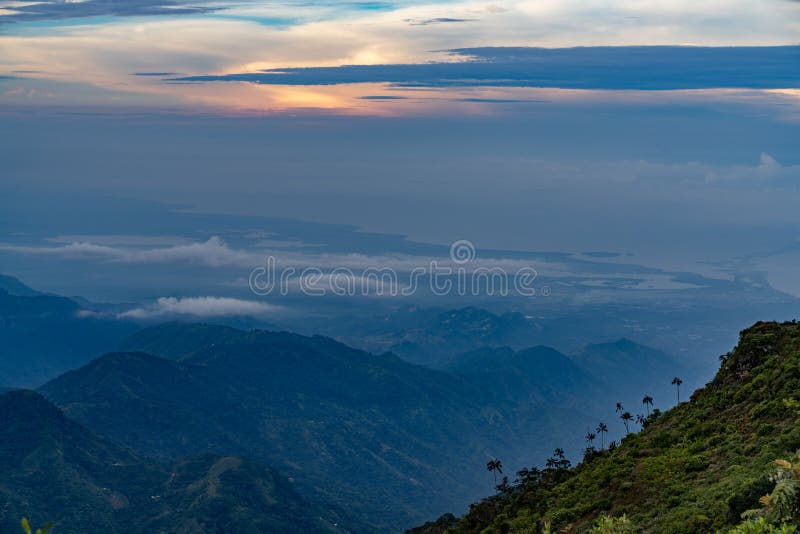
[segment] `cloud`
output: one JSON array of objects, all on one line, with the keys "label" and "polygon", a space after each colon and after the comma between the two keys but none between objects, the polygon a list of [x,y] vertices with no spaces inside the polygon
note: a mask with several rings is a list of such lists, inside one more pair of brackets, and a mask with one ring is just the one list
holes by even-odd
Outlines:
[{"label": "cloud", "polygon": [[173,315],[180,315],[200,317],[249,316],[259,316],[278,311],[281,307],[263,303],[232,298],[204,296],[206,297],[185,297],[181,298],[169,297],[161,297],[152,305],[144,307],[138,307],[119,314],[118,318],[147,319]]},{"label": "cloud", "polygon": [[119,234],[72,234],[70,235],[62,235],[51,238],[47,240],[56,243],[64,243],[69,244],[77,242],[88,242],[96,244],[109,246],[114,245],[137,246],[171,246],[187,244],[192,244],[191,240],[181,236],[159,235],[141,235]]},{"label": "cloud", "polygon": [[746,166],[740,165],[732,166],[722,169],[707,169],[706,180],[710,182],[726,182],[743,186],[761,187],[767,184],[775,185],[792,186],[800,183],[800,165],[783,165],[766,152],[761,152],[759,159],[759,164],[755,166]]},{"label": "cloud", "polygon": [[468,97],[464,98],[454,98],[450,101],[460,102],[477,103],[533,103],[531,102],[544,103],[548,101],[534,99],[492,98]]},{"label": "cloud", "polygon": [[362,100],[369,100],[380,101],[387,100],[385,101],[394,100],[404,100],[408,99],[408,97],[393,95],[366,95],[357,97]]},{"label": "cloud", "polygon": [[465,61],[411,64],[383,64],[269,69],[256,72],[178,77],[170,80],[189,82],[238,81],[266,85],[329,85],[363,83],[386,83],[398,87],[540,87],[570,89],[641,90],[669,90],[735,88],[759,89],[800,87],[800,46],[758,47],[722,47],[637,46],[633,47],[585,47],[569,48],[495,47],[451,49],[450,54]]},{"label": "cloud", "polygon": [[15,7],[13,12],[0,16],[0,26],[4,23],[81,17],[110,16],[180,15],[206,13],[215,11],[221,8],[208,6],[191,6],[171,0],[119,0],[112,2],[103,0],[61,1],[55,0],[33,2]]},{"label": "cloud", "polygon": [[135,72],[130,74],[133,76],[146,77],[161,77],[174,76],[179,73],[173,72]]},{"label": "cloud", "polygon": [[[306,108],[310,114],[322,109],[351,114],[405,114],[423,112],[429,107],[448,111],[500,112],[504,106],[418,99],[394,102],[357,100],[358,95],[378,94],[384,89],[329,85],[312,90],[291,86],[244,84],[205,84],[201,82],[162,82],[158,77],[130,76],[134,72],[153,73],[180,71],[180,76],[258,73],[265,69],[354,65],[412,65],[453,60],[445,51],[464,45],[467,26],[469,43],[496,47],[517,46],[561,47],[606,45],[691,44],[714,46],[776,45],[796,42],[797,3],[768,0],[769,10],[750,0],[729,0],[721,10],[718,0],[675,0],[671,2],[602,2],[598,0],[507,0],[500,7],[467,1],[451,3],[404,3],[364,8],[348,3],[253,3],[199,2],[195,5],[221,7],[225,10],[201,16],[144,17],[107,20],[103,17],[49,24],[17,24],[0,36],[6,69],[41,70],[40,80],[56,97],[35,101],[7,98],[14,106],[79,104],[91,108],[200,108],[213,113],[261,113]],[[475,20],[469,24],[435,23],[425,27],[409,26],[408,20],[425,21],[445,18]],[[282,24],[269,24],[269,20],[283,20]]]},{"label": "cloud", "polygon": [[251,266],[260,261],[260,256],[240,250],[231,249],[221,238],[214,236],[204,242],[152,248],[120,248],[88,242],[73,242],[66,245],[51,247],[37,247],[0,244],[0,251],[58,256],[66,258],[84,258],[126,263],[156,264],[175,263],[188,263],[199,264],[211,267],[236,266]]},{"label": "cloud", "polygon": [[422,19],[406,19],[410,26],[424,26],[436,24],[453,23],[473,22],[475,19],[454,18],[444,17],[436,17],[438,18]]},{"label": "cloud", "polygon": [[768,171],[781,169],[782,165],[776,161],[773,157],[763,151],[760,156],[760,163],[759,168]]}]

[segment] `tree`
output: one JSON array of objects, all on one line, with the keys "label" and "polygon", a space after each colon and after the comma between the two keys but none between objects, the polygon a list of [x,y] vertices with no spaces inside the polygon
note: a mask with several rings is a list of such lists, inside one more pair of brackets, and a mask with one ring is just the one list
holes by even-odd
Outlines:
[{"label": "tree", "polygon": [[646,417],[641,414],[637,414],[636,417],[636,423],[640,425],[643,429],[646,423]]},{"label": "tree", "polygon": [[629,412],[625,411],[625,412],[621,414],[620,418],[621,418],[624,424],[626,432],[626,434],[629,434],[629,422],[634,419],[633,418],[632,414]]},{"label": "tree", "polygon": [[585,438],[587,442],[587,443],[590,447],[594,444],[593,443],[596,438],[596,434],[589,431],[587,431]]},{"label": "tree", "polygon": [[601,449],[604,449],[604,435],[608,430],[608,428],[606,424],[602,422],[600,422],[597,427],[596,432],[600,435],[601,441]]},{"label": "tree", "polygon": [[676,376],[672,380],[671,384],[676,386],[677,394],[677,401],[679,405],[680,403],[680,386],[683,382],[682,379]]},{"label": "tree", "polygon": [[524,468],[517,472],[517,478],[516,482],[523,485],[538,483],[541,478],[541,472],[538,468],[532,467],[534,468]]},{"label": "tree", "polygon": [[496,477],[498,473],[503,474],[502,467],[502,462],[497,459],[492,459],[487,462],[486,466],[487,470],[493,474],[494,481],[495,487],[497,484]]},{"label": "tree", "polygon": [[546,462],[546,466],[548,469],[561,470],[565,470],[571,468],[571,462],[566,458],[564,450],[560,448],[556,448],[554,452],[552,457],[548,458]]},{"label": "tree", "polygon": [[650,414],[650,408],[653,404],[653,399],[650,395],[645,395],[642,400],[642,402],[645,406],[647,418]]},{"label": "tree", "polygon": [[619,413],[623,411],[623,405],[621,402],[617,402],[616,405],[616,413]]},{"label": "tree", "polygon": [[496,491],[505,495],[509,495],[513,492],[514,488],[509,482],[508,476],[503,476],[501,480],[500,484],[496,485]]}]

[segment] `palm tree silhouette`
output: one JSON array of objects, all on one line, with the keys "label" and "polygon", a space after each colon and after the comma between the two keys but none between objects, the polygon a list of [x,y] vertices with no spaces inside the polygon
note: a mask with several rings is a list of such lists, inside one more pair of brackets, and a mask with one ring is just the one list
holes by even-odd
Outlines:
[{"label": "palm tree silhouette", "polygon": [[626,411],[626,412],[622,413],[621,416],[620,416],[624,424],[626,432],[626,435],[629,434],[629,423],[633,418],[634,417],[630,414],[632,413]]},{"label": "palm tree silhouette", "polygon": [[501,474],[503,473],[502,468],[502,462],[497,459],[492,459],[487,462],[486,466],[487,470],[493,474],[495,486],[497,485],[496,477],[498,472]]},{"label": "palm tree silhouette", "polygon": [[682,379],[676,376],[677,377],[674,377],[671,383],[671,384],[676,386],[677,392],[677,399],[678,405],[680,402],[680,386],[683,382]]},{"label": "palm tree silhouette", "polygon": [[653,399],[650,395],[645,395],[642,400],[642,402],[645,406],[647,418],[650,414],[650,408],[653,404]]},{"label": "palm tree silhouette", "polygon": [[602,422],[600,422],[597,427],[596,432],[600,435],[601,441],[601,449],[604,449],[604,435],[608,430],[608,428],[606,424]]},{"label": "palm tree silhouette", "polygon": [[591,432],[587,430],[587,433],[585,437],[587,442],[590,447],[592,446],[594,441],[596,438],[596,434]]},{"label": "palm tree silhouette", "polygon": [[640,425],[643,428],[646,422],[646,418],[641,414],[637,414],[636,417],[636,423]]},{"label": "palm tree silhouette", "polygon": [[618,413],[623,411],[623,406],[621,402],[617,402],[616,405],[616,412]]},{"label": "palm tree silhouette", "polygon": [[561,448],[556,448],[552,456],[546,460],[546,466],[548,469],[563,470],[569,469],[571,466],[571,462],[567,459],[565,455],[565,451]]}]

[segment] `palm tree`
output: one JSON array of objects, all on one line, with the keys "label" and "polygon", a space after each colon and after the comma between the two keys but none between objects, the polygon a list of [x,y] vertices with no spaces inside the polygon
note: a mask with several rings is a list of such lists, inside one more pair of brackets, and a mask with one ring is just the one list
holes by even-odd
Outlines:
[{"label": "palm tree", "polygon": [[650,414],[650,408],[653,404],[653,399],[650,395],[645,395],[642,400],[642,402],[645,406],[647,418]]},{"label": "palm tree", "polygon": [[571,462],[567,459],[565,455],[565,451],[561,448],[556,448],[552,456],[546,460],[546,466],[548,469],[561,470],[565,470],[571,468]]},{"label": "palm tree", "polygon": [[671,384],[676,386],[677,394],[677,401],[679,405],[680,403],[680,386],[683,382],[682,379],[676,376],[672,380]]},{"label": "palm tree", "polygon": [[587,433],[585,437],[587,442],[590,447],[592,446],[594,441],[596,438],[596,434],[591,432],[587,430]]},{"label": "palm tree", "polygon": [[502,468],[502,462],[497,459],[492,459],[487,462],[486,466],[487,470],[493,474],[495,486],[497,484],[496,478],[498,471],[501,475],[503,473]]},{"label": "palm tree", "polygon": [[601,449],[604,449],[604,435],[608,430],[608,428],[606,424],[602,422],[600,422],[597,427],[596,432],[600,435],[601,441]]},{"label": "palm tree", "polygon": [[620,416],[624,424],[626,432],[626,434],[629,434],[629,423],[633,418],[633,417],[630,412],[625,411],[627,412],[622,413],[621,416]]},{"label": "palm tree", "polygon": [[621,402],[617,402],[616,405],[616,412],[619,413],[623,411],[623,406]]},{"label": "palm tree", "polygon": [[643,429],[644,427],[646,422],[646,418],[641,414],[637,414],[636,419],[636,423],[640,425]]}]

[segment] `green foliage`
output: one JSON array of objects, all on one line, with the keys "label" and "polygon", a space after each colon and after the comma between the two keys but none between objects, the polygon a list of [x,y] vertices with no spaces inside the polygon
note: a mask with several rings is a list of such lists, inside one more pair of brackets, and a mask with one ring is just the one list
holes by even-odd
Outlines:
[{"label": "green foliage", "polygon": [[800,450],[793,456],[792,461],[781,459],[775,460],[774,464],[778,470],[773,479],[775,486],[771,493],[763,496],[760,501],[763,507],[759,510],[751,510],[742,515],[755,516],[766,521],[773,526],[789,523],[800,524]]},{"label": "green foliage", "polygon": [[728,511],[727,522],[731,524],[737,523],[741,518],[743,513],[759,506],[761,497],[772,492],[775,486],[775,483],[770,476],[762,476],[753,481],[737,492],[728,499]]},{"label": "green foliage", "polygon": [[[29,522],[26,517],[22,517],[21,521],[21,525],[23,530],[26,534],[32,534],[32,530]],[[42,528],[36,529],[35,534],[48,534],[53,524],[52,522],[47,522]]]},{"label": "green foliage", "polygon": [[627,516],[623,514],[622,517],[602,516],[595,521],[591,529],[592,534],[626,534],[634,532],[633,527]]},{"label": "green foliage", "polygon": [[779,526],[776,526],[769,523],[763,518],[759,518],[757,519],[747,520],[736,527],[728,531],[728,534],[796,534],[797,530],[796,527],[784,524]]}]

